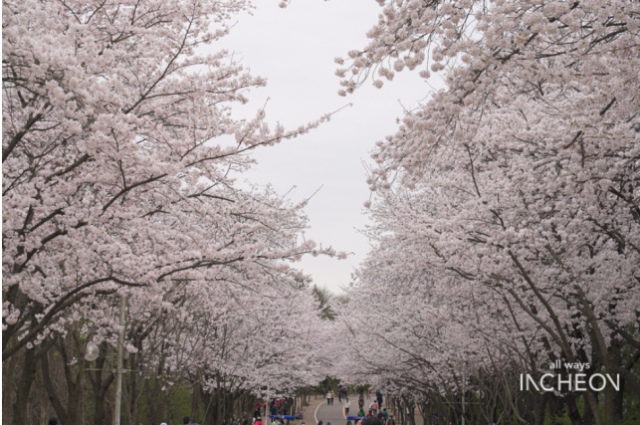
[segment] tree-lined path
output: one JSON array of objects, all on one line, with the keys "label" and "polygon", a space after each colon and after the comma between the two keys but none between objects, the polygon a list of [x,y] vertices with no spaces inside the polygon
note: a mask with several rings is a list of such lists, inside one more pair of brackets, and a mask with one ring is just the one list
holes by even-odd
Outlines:
[{"label": "tree-lined path", "polygon": [[[640,54],[640,1],[623,0],[378,0],[382,10],[362,48],[335,53],[338,94],[358,99],[363,83],[386,88],[399,72],[415,71],[426,83],[415,88],[421,105],[404,113],[393,135],[380,134],[366,168],[369,190],[361,194],[369,223],[362,231],[371,248],[341,296],[324,300],[298,262],[306,256],[348,257],[308,240],[307,198],[295,203],[261,180],[239,185],[239,176],[255,163],[252,152],[336,123],[328,113],[286,130],[259,105],[252,118],[243,118],[249,92],[267,83],[244,68],[246,59],[218,43],[235,25],[237,14],[253,10],[249,0],[3,0],[2,300],[3,424],[40,425],[55,414],[63,425],[177,424],[186,413],[203,425],[220,425],[253,408],[260,398],[289,398],[331,376],[345,385],[364,382],[441,425],[543,425],[551,416],[576,425],[614,425],[640,422]],[[345,423],[341,404],[320,403],[313,421]],[[326,175],[343,163],[343,148],[327,148]],[[327,202],[322,206],[341,220],[344,205]],[[272,150],[293,164],[289,142]],[[292,32],[271,24],[292,40],[308,28],[301,24]],[[538,381],[534,391],[521,388],[525,374]],[[308,7],[303,0],[283,0],[281,6]],[[290,104],[314,103],[315,98],[303,94]],[[317,57],[316,42],[298,48]],[[291,67],[275,55],[268,59],[284,70]],[[312,69],[296,51],[293,61]],[[357,128],[348,118],[339,125]]]},{"label": "tree-lined path", "polygon": [[[326,425],[328,421],[333,425],[346,425],[346,418],[344,415],[344,411],[342,403],[339,402],[337,397],[335,397],[333,405],[328,405],[326,399],[318,405],[314,418],[314,424],[317,424],[317,421],[322,421]],[[357,400],[355,404],[357,410]],[[354,414],[352,411],[350,414]]]}]

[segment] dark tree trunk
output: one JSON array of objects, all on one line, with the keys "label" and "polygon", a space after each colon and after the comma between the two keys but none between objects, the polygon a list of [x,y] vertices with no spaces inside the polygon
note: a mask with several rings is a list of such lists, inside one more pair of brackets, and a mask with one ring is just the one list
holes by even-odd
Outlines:
[{"label": "dark tree trunk", "polygon": [[156,406],[157,406],[159,385],[156,381],[152,387],[149,379],[145,379],[144,385],[145,387],[145,393],[147,401],[148,411],[148,422],[155,425],[159,423],[158,418],[158,412]]},{"label": "dark tree trunk", "polygon": [[[605,407],[605,410],[608,414],[605,420],[605,424],[615,425],[622,420],[623,410],[623,400],[625,380],[620,376],[620,388],[618,392],[608,382],[605,398],[608,398],[610,406],[608,410]],[[614,337],[611,342],[611,346],[609,350],[609,363],[617,368],[622,367],[622,355],[621,351],[622,345],[620,340]],[[614,380],[615,382],[615,374],[609,372]]]},{"label": "dark tree trunk", "polygon": [[67,386],[67,406],[64,406],[63,402],[53,384],[51,380],[49,359],[48,355],[44,355],[41,361],[43,381],[45,387],[49,395],[49,399],[56,413],[63,424],[75,424],[79,423],[80,417],[80,399],[83,394],[84,366],[84,362],[77,363],[78,372],[74,375],[74,365],[70,365],[70,357],[65,346],[64,340],[60,337],[57,338],[57,348],[60,353]]},{"label": "dark tree trunk", "polygon": [[200,412],[201,390],[201,386],[200,381],[196,380],[192,387],[191,410],[191,414],[192,422],[196,422],[199,418]]},{"label": "dark tree trunk", "polygon": [[572,395],[565,395],[565,400],[567,405],[568,411],[568,415],[573,425],[583,425],[582,419],[576,404],[576,397]]},{"label": "dark tree trunk", "polygon": [[64,424],[70,424],[69,418],[57,391],[54,386],[51,380],[49,358],[48,354],[42,357],[41,363],[43,383],[49,396],[49,400],[54,409],[59,420]]},{"label": "dark tree trunk", "polygon": [[[594,414],[590,406],[585,399],[584,403],[585,409],[584,407],[583,421],[584,425],[590,425],[595,422],[594,421]],[[593,395],[596,401],[598,400],[598,393],[596,392],[592,392]]]},{"label": "dark tree trunk", "polygon": [[35,348],[33,348],[25,351],[23,370],[19,382],[16,395],[16,400],[13,406],[13,423],[16,425],[23,425],[28,423],[27,420],[28,402],[36,372],[36,363]]}]

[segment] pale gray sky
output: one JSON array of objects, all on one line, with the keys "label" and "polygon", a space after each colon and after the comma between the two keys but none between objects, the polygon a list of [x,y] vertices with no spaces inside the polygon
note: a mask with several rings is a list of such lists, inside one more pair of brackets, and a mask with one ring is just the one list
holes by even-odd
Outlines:
[{"label": "pale gray sky", "polygon": [[279,122],[291,129],[316,119],[351,102],[353,106],[343,110],[319,128],[304,136],[256,151],[253,156],[260,162],[243,177],[260,184],[269,182],[282,194],[296,186],[289,196],[295,202],[308,197],[321,187],[306,209],[311,225],[307,238],[340,251],[353,252],[347,260],[308,257],[298,266],[313,276],[314,282],[336,293],[350,282],[352,272],[365,257],[369,248],[368,240],[357,231],[366,225],[363,203],[370,197],[362,161],[371,163],[369,153],[375,142],[397,131],[396,118],[403,116],[400,101],[406,108],[414,108],[430,89],[416,72],[402,72],[378,90],[368,82],[354,94],[345,98],[338,96],[339,79],[334,73],[338,65],[334,63],[334,57],[343,56],[350,50],[363,48],[367,42],[365,34],[374,24],[381,9],[376,0],[294,0],[285,10],[278,7],[279,0],[258,0],[252,16],[243,14],[229,36],[213,47],[217,49],[226,48],[233,52],[252,73],[268,79],[267,87],[249,93],[251,103],[239,113],[251,112],[250,116],[270,98],[266,111],[268,123]]}]

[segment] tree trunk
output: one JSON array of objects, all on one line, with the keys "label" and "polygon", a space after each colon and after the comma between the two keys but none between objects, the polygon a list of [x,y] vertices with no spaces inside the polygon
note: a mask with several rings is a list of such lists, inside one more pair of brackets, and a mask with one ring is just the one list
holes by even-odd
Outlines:
[{"label": "tree trunk", "polygon": [[28,423],[27,413],[28,409],[29,399],[33,382],[36,374],[36,369],[35,348],[25,350],[23,368],[16,395],[16,400],[13,406],[13,423],[16,425],[24,425]]},{"label": "tree trunk", "polygon": [[568,410],[568,415],[573,425],[583,425],[582,419],[579,413],[576,403],[576,397],[572,395],[565,395],[565,399]]},{"label": "tree trunk", "polygon": [[40,416],[39,425],[47,425],[48,417],[48,403],[49,405],[46,389],[42,381],[42,373],[41,369],[38,369],[35,377],[36,385],[40,399]]},{"label": "tree trunk", "polygon": [[[622,420],[622,405],[624,390],[624,379],[620,376],[620,391],[616,391],[609,382],[606,387],[604,392],[605,396],[605,415],[604,425],[614,425]],[[622,366],[621,345],[621,340],[614,338],[612,338],[608,352],[608,367],[606,371],[615,380],[615,374],[610,369],[612,366],[617,368]]]},{"label": "tree trunk", "polygon": [[41,360],[41,365],[43,382],[48,394],[50,401],[59,420],[64,424],[70,424],[69,418],[57,391],[56,391],[51,380],[49,360],[48,354],[45,354]]},{"label": "tree trunk", "polygon": [[192,422],[198,421],[200,412],[201,390],[201,385],[199,381],[200,380],[196,380],[192,387],[191,408],[191,416]]}]

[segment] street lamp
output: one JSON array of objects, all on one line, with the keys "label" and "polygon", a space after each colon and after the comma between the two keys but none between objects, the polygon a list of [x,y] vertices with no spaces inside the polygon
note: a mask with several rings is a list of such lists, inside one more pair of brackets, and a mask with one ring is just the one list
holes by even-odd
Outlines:
[{"label": "street lamp", "polygon": [[97,359],[100,353],[99,348],[96,344],[91,341],[87,343],[87,344],[84,357],[86,361],[93,361]]},{"label": "street lamp", "polygon": [[114,425],[120,425],[121,414],[122,392],[123,354],[125,324],[125,312],[126,300],[124,295],[122,295],[120,301],[120,315],[119,319],[120,329],[118,340],[117,353],[116,397],[114,411]]}]

